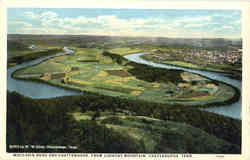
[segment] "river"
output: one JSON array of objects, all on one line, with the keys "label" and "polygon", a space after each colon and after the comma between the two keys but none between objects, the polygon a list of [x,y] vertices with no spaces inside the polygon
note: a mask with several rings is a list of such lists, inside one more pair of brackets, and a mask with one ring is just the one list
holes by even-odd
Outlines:
[{"label": "river", "polygon": [[55,54],[57,55],[53,55],[41,58],[27,62],[25,62],[19,65],[17,65],[8,69],[7,74],[7,89],[10,91],[15,91],[25,96],[26,96],[37,99],[47,98],[51,98],[65,96],[75,95],[79,95],[81,93],[79,92],[54,86],[43,83],[28,81],[18,80],[11,77],[12,73],[17,70],[23,68],[38,64],[53,57],[65,55],[69,54],[73,54],[73,51],[65,47],[64,50],[66,52],[60,53]]},{"label": "river", "polygon": [[[186,68],[171,65],[156,63],[142,59],[140,56],[146,54],[151,54],[149,53],[135,53],[137,54],[133,54],[127,55],[124,57],[131,61],[142,64],[149,65],[154,67],[170,69],[176,69],[185,71],[197,74],[219,81],[229,84],[235,87],[241,91],[242,83],[240,80],[230,79],[232,78],[227,77],[222,73],[211,72],[207,71],[203,71]],[[204,110],[227,116],[238,119],[241,119],[241,107],[242,99],[240,96],[240,99],[236,102],[230,105],[225,106],[221,106],[215,105],[217,106],[212,106],[209,108],[204,109]]]},{"label": "river", "polygon": [[[74,52],[66,47],[63,48],[65,52],[50,56],[44,57],[17,65],[8,69],[7,74],[7,87],[9,91],[15,91],[25,96],[37,99],[47,98],[51,98],[65,96],[76,95],[80,95],[80,92],[75,91],[54,86],[44,83],[35,82],[29,81],[17,80],[11,77],[14,71],[23,68],[38,64],[49,59],[53,57],[65,55],[70,54],[74,54]],[[242,85],[241,81],[232,79],[225,76],[221,73],[210,72],[206,71],[201,71],[173,66],[164,64],[160,64],[144,60],[140,56],[144,54],[150,54],[148,53],[138,53],[134,54],[130,54],[125,56],[128,60],[143,64],[149,65],[155,67],[170,69],[178,69],[193,73],[199,74],[203,76],[229,84],[236,87],[241,91],[241,85]],[[238,119],[241,119],[241,96],[240,100],[230,105],[226,106],[216,106],[209,108],[203,109],[207,111],[213,112],[227,116]]]}]

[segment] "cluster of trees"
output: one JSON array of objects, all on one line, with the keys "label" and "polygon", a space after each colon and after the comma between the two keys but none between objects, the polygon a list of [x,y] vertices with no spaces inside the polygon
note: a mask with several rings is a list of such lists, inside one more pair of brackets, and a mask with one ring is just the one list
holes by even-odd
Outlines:
[{"label": "cluster of trees", "polygon": [[56,53],[64,51],[61,49],[63,48],[53,48],[55,49],[51,49],[42,51],[35,51],[32,53],[26,55],[20,56],[15,56],[9,59],[8,58],[8,63],[15,63],[20,64],[24,62],[29,61],[42,57],[51,55]]},{"label": "cluster of trees", "polygon": [[128,60],[124,58],[124,57],[117,54],[114,54],[107,51],[105,51],[101,54],[103,54],[103,56],[108,56],[109,57],[115,62],[119,64],[124,64],[128,62]]},{"label": "cluster of trees", "polygon": [[179,82],[183,82],[183,81],[181,77],[181,73],[184,71],[178,70],[170,70],[148,66],[145,65],[132,62],[131,62],[127,64],[130,65],[134,66],[133,68],[128,70],[128,72],[136,77],[136,78],[151,82],[166,82],[170,81],[174,83],[174,84],[178,84]]},{"label": "cluster of trees", "polygon": [[28,49],[28,45],[25,44],[19,41],[8,40],[7,43],[8,44],[7,47],[8,50],[24,50]]},{"label": "cluster of trees", "polygon": [[198,106],[194,107],[190,107],[178,105],[168,105],[155,103],[139,100],[132,100],[123,98],[100,95],[96,93],[90,93],[86,92],[83,96],[77,98],[79,99],[74,101],[81,107],[83,113],[84,111],[90,110],[94,111],[99,110],[103,111],[108,110],[115,112],[118,109],[128,110],[138,115],[147,116],[156,118],[164,120],[168,120],[185,123],[189,124],[195,127],[200,128],[208,133],[216,136],[230,142],[234,144],[241,145],[241,121],[207,112],[200,111]]},{"label": "cluster of trees", "polygon": [[[241,145],[241,121],[198,110],[194,108],[189,108],[177,105],[170,106],[138,100],[132,100],[116,97],[102,95],[86,92],[80,96],[72,96],[49,99],[34,100],[29,98],[24,97],[15,92],[8,92],[7,101],[7,146],[10,144],[59,145],[71,145],[79,147],[75,150],[70,149],[66,150],[43,150],[45,149],[35,150],[30,148],[25,150],[19,149],[13,149],[7,148],[8,152],[63,152],[144,152],[144,146],[126,134],[121,134],[95,122],[95,117],[92,117],[92,120],[76,121],[69,112],[81,109],[82,113],[90,110],[95,111],[97,116],[99,111],[111,111],[115,113],[119,110],[127,110],[136,115],[147,116],[157,118],[164,120],[169,120],[189,124],[195,127],[200,128],[210,134],[227,141],[240,147]],[[239,152],[234,150],[232,153]]]},{"label": "cluster of trees", "polygon": [[[57,107],[55,103],[41,103],[28,98],[26,98],[15,92],[9,93],[8,91],[7,98],[7,151],[13,151],[11,152],[20,151],[17,149],[9,149],[8,146],[10,144],[24,144],[43,145],[50,144],[48,145],[58,144],[58,142],[63,142],[64,140],[67,145],[68,138],[65,136],[71,131],[72,127],[69,122],[72,122],[72,118],[66,114],[70,109],[62,106],[61,108]],[[33,151],[31,149],[27,151]]]},{"label": "cluster of trees", "polygon": [[[166,44],[162,43],[152,44],[154,43],[142,44],[138,44],[130,46],[128,47],[134,48],[151,49],[159,49],[163,48],[168,49],[179,49],[188,50],[199,49],[203,49],[211,51],[225,51],[229,50],[232,45],[229,43],[224,45],[218,46],[213,45],[217,43],[210,44],[212,43],[200,42],[194,42],[191,44],[176,43],[172,43]],[[240,46],[239,44],[238,46]]]},{"label": "cluster of trees", "polygon": [[[95,111],[97,116],[99,111],[112,111],[115,113],[119,110],[127,110],[136,115],[147,116],[157,118],[164,120],[169,120],[189,124],[195,127],[200,128],[210,134],[234,144],[240,148],[241,144],[241,121],[198,110],[194,108],[189,108],[182,106],[170,106],[138,100],[132,100],[115,97],[100,95],[99,94],[86,92],[80,96],[72,96],[49,99],[34,100],[29,98],[24,97],[14,92],[8,92],[7,103],[7,146],[13,144],[55,145],[68,145],[77,146],[77,149],[57,150],[34,149],[30,148],[26,149],[11,149],[7,147],[7,152],[83,152],[143,152],[145,148],[143,143],[140,143],[129,136],[125,134],[121,134],[113,130],[95,122],[95,117],[92,117],[92,120],[88,120],[76,121],[69,112],[81,109],[82,113],[90,110]],[[238,150],[232,150],[232,153],[237,153],[240,151]]]},{"label": "cluster of trees", "polygon": [[[137,143],[134,139],[127,135],[116,132],[102,125],[97,124],[95,120],[88,120],[77,122],[73,118],[69,113],[77,107],[75,103],[78,98],[68,97],[62,101],[62,99],[44,100],[34,100],[23,96],[15,92],[8,92],[7,101],[7,152],[107,152],[142,152],[144,151],[141,145]],[[78,149],[72,149],[68,148],[63,150],[57,149],[36,149],[32,148],[18,149],[9,148],[8,145],[40,145],[44,146],[49,145],[62,146],[67,145],[76,146]]]},{"label": "cluster of trees", "polygon": [[168,70],[160,68],[157,68],[149,66],[143,64],[139,64],[134,62],[130,62],[125,58],[122,56],[117,54],[113,54],[109,52],[105,51],[103,53],[104,56],[108,56],[112,58],[113,61],[119,64],[127,65],[128,66],[133,66],[133,68],[128,70],[128,72],[137,78],[140,79],[151,82],[165,82],[170,81],[176,84],[183,81],[180,75],[183,71],[179,70]]}]

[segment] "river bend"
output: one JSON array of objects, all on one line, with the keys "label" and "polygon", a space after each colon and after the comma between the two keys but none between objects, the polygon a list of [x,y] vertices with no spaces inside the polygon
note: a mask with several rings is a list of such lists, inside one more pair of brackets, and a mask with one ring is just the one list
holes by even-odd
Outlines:
[{"label": "river bend", "polygon": [[[201,75],[208,78],[222,82],[226,83],[235,87],[241,91],[242,83],[240,80],[230,79],[232,78],[226,77],[223,73],[204,71],[187,68],[176,66],[164,64],[157,63],[145,60],[140,57],[142,55],[147,54],[151,54],[149,53],[137,53],[135,54],[130,54],[125,56],[125,58],[129,60],[134,62],[151,66],[161,68],[172,69],[176,69],[185,71]],[[220,114],[234,118],[239,119],[241,119],[241,106],[242,98],[240,95],[240,99],[236,102],[232,104],[225,106],[216,105],[209,108],[204,109],[204,110],[215,113]]]},{"label": "river bend", "polygon": [[[69,54],[73,54],[74,52],[66,47],[64,47],[64,53],[59,53],[55,55],[44,57],[17,65],[8,69],[7,74],[7,87],[9,91],[15,91],[25,96],[37,99],[47,98],[51,98],[65,96],[78,95],[81,93],[79,92],[68,89],[65,89],[60,87],[54,86],[44,83],[28,81],[14,79],[11,75],[17,70],[34,65],[38,64],[49,59],[57,56],[61,56]],[[148,61],[144,60],[139,56],[146,54],[151,54],[149,53],[137,53],[135,54],[126,55],[125,57],[129,60],[134,62],[161,68],[172,69],[177,69],[193,73],[199,74],[206,77],[229,84],[237,88],[241,91],[242,83],[240,80],[235,80],[225,76],[221,73],[212,72],[206,71],[202,71],[174,66],[165,64],[161,64]],[[241,119],[241,103],[242,101],[240,96],[239,101],[227,106],[216,106],[209,108],[203,109],[207,111],[213,112],[227,116],[238,119]]]},{"label": "river bend", "polygon": [[54,86],[44,83],[36,82],[20,80],[15,79],[11,76],[16,70],[38,64],[49,59],[57,56],[61,56],[74,53],[73,51],[65,47],[64,48],[65,52],[61,53],[57,53],[57,54],[41,58],[27,62],[25,62],[19,65],[17,65],[8,69],[7,74],[7,89],[10,91],[15,91],[25,96],[26,96],[37,99],[47,98],[51,98],[65,96],[75,95],[79,95],[81,93],[79,92],[68,89],[66,89],[59,87]]}]

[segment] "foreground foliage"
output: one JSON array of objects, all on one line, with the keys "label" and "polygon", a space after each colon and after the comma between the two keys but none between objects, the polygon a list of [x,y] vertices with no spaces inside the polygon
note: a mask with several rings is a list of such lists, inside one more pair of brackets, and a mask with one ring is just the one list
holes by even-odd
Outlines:
[{"label": "foreground foliage", "polygon": [[[55,98],[53,99],[33,100],[22,96],[14,92],[8,92],[7,135],[7,146],[13,144],[53,145],[66,145],[77,146],[77,150],[68,148],[64,150],[56,149],[11,149],[7,147],[7,152],[106,152],[123,152],[160,152],[175,153],[179,152],[198,153],[240,153],[241,139],[241,123],[240,121],[193,109],[186,109],[175,106],[168,106],[140,101],[134,101],[112,97],[88,93],[81,96]],[[131,136],[132,130],[140,131],[135,134],[150,134],[161,135],[161,140],[146,136],[146,139],[139,139],[135,136]],[[81,112],[92,119],[80,119],[76,120],[72,113]],[[112,114],[105,114],[107,111]],[[149,117],[155,117],[151,120]],[[119,127],[124,129],[120,131]],[[87,113],[92,111],[92,114]],[[127,129],[126,127],[133,129]],[[139,117],[144,116],[145,118]]]}]

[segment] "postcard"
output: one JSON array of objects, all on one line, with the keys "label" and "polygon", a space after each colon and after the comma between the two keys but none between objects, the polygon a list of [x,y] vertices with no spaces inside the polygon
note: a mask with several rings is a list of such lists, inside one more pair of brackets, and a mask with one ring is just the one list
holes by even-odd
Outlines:
[{"label": "postcard", "polygon": [[207,159],[244,160],[250,158],[247,148],[250,143],[247,135],[249,130],[248,74],[247,59],[249,47],[249,24],[250,6],[248,2],[178,2],[148,1],[136,1],[129,3],[120,2],[115,4],[110,1],[100,3],[96,1],[88,3],[46,3],[38,3],[34,0],[29,3],[13,2],[2,2],[1,9],[1,75],[3,87],[1,94],[2,113],[1,118],[1,158],[6,159],[146,159]]}]

